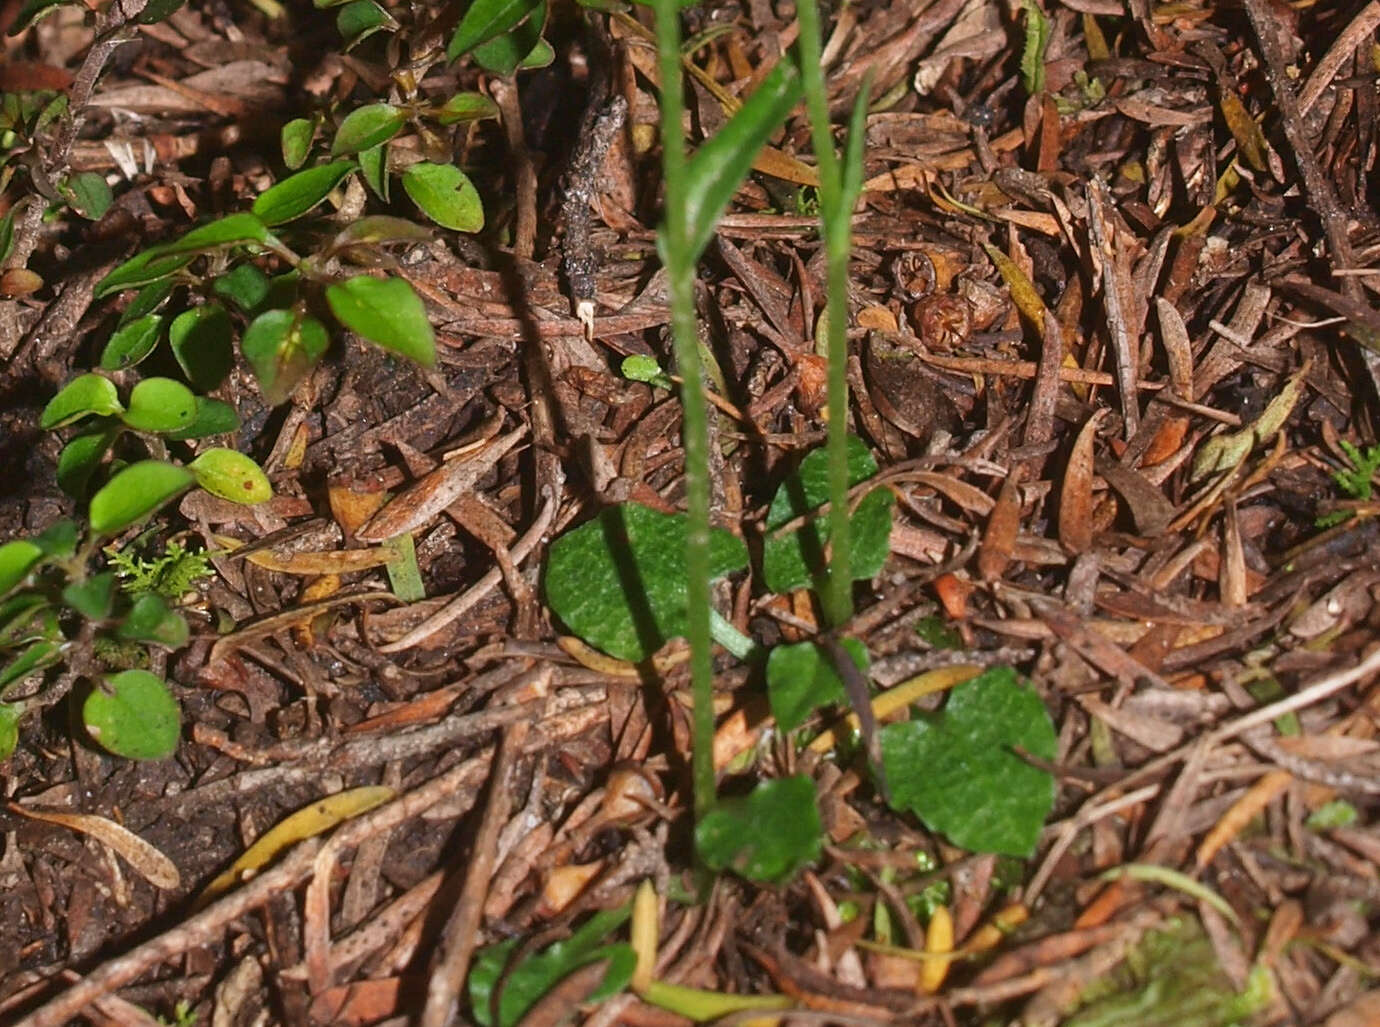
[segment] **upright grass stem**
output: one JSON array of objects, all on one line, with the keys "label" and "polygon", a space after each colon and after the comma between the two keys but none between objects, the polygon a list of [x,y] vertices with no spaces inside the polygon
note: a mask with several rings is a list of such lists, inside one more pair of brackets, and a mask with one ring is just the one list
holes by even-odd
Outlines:
[{"label": "upright grass stem", "polygon": [[827,621],[835,627],[852,617],[852,553],[847,494],[848,488],[846,346],[848,265],[851,241],[849,201],[843,196],[843,177],[832,134],[825,81],[821,64],[821,26],[817,0],[799,0],[797,11],[800,27],[798,43],[803,91],[817,160],[820,208],[827,263],[826,300],[828,314],[826,339],[828,358],[827,401],[829,415],[827,438],[830,501],[829,528],[831,555],[823,605]]},{"label": "upright grass stem", "polygon": [[710,629],[709,496],[707,418],[694,305],[695,256],[691,249],[687,219],[687,162],[682,127],[684,110],[679,9],[676,0],[655,0],[654,11],[661,93],[661,128],[665,201],[665,214],[660,243],[668,277],[672,337],[679,371],[683,381],[682,393],[688,528],[686,551],[688,619],[692,689],[692,779],[697,823],[715,804],[715,775],[713,761],[713,676]]}]

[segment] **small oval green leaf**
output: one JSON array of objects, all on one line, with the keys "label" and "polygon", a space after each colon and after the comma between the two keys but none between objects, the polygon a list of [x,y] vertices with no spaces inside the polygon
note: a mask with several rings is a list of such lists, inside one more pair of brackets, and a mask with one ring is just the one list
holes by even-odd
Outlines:
[{"label": "small oval green leaf", "polygon": [[[846,697],[845,685],[828,654],[818,645],[812,642],[775,646],[767,660],[766,677],[770,705],[779,730],[786,732],[792,731],[821,706],[844,701]],[[869,663],[867,649],[857,639],[842,639],[841,644],[860,671],[866,672]]]},{"label": "small oval green leaf", "polygon": [[157,433],[173,432],[184,428],[192,423],[196,412],[196,397],[185,385],[172,379],[154,377],[141,380],[130,393],[128,408],[120,417],[127,426],[136,430]]},{"label": "small oval green leaf", "polygon": [[21,539],[8,542],[0,546],[0,596],[5,595],[21,582],[44,555],[43,550],[35,543],[26,539]]},{"label": "small oval green leaf", "polygon": [[213,390],[223,382],[233,366],[233,325],[225,308],[214,302],[183,311],[172,322],[169,329],[170,346],[178,363],[194,388],[202,393]]},{"label": "small oval green leaf", "polygon": [[109,571],[93,576],[83,581],[70,583],[62,590],[62,600],[65,605],[89,620],[99,621],[109,617],[113,607],[117,581],[114,572]]},{"label": "small oval green leaf", "polygon": [[143,670],[128,670],[105,678],[102,686],[94,689],[84,702],[82,714],[87,731],[96,742],[112,753],[132,759],[163,759],[175,751],[180,733],[180,708],[163,681],[153,674]]},{"label": "small oval green leaf", "polygon": [[62,189],[73,209],[81,216],[89,220],[98,220],[108,211],[113,202],[113,192],[103,176],[94,172],[79,172],[69,177],[64,183]]},{"label": "small oval green leaf", "polygon": [[407,121],[407,114],[402,110],[388,103],[375,103],[353,110],[341,123],[332,142],[331,156],[341,156],[358,152],[382,144],[397,135]]},{"label": "small oval green leaf", "polygon": [[102,351],[100,367],[105,370],[120,370],[135,366],[146,358],[158,343],[163,321],[162,315],[151,314],[130,322],[117,330],[111,337]]},{"label": "small oval green leaf", "polygon": [[291,310],[270,310],[262,314],[251,323],[241,341],[241,350],[254,372],[266,399],[273,405],[286,401],[295,387],[325,353],[329,345],[329,336],[324,325],[316,319]]},{"label": "small oval green leaf", "polygon": [[[543,42],[541,34],[545,26],[547,11],[546,3],[539,3],[526,19],[511,29],[474,48],[472,52],[472,59],[488,72],[505,77],[511,77],[520,67],[541,66],[541,55],[534,52]],[[528,65],[529,60],[535,61],[535,65]]]},{"label": "small oval green leaf", "polygon": [[196,413],[191,424],[166,436],[169,440],[180,441],[205,438],[210,436],[235,432],[240,426],[240,420],[233,406],[225,402],[198,396],[196,400]]},{"label": "small oval green leaf", "polygon": [[420,161],[410,166],[403,174],[403,186],[408,195],[429,218],[446,228],[456,231],[477,232],[483,228],[484,216],[482,205],[478,192],[468,177],[459,169],[453,166]]},{"label": "small oval green leaf", "polygon": [[53,429],[71,424],[88,416],[108,416],[121,414],[125,408],[120,403],[115,385],[104,377],[96,374],[84,374],[67,384],[45,407],[40,418],[40,426],[45,429]]},{"label": "small oval green leaf", "polygon": [[61,489],[69,496],[79,499],[85,496],[92,477],[117,434],[115,430],[103,430],[96,432],[77,436],[70,440],[59,455],[56,471],[56,478]]},{"label": "small oval green leaf", "polygon": [[198,484],[208,492],[236,503],[253,504],[264,502],[272,497],[272,488],[265,474],[253,460],[237,451],[223,448],[212,448],[202,453],[188,465]]},{"label": "small oval green leaf", "polygon": [[24,705],[6,703],[0,703],[0,761],[7,760],[16,748],[19,736],[19,723],[24,712]]},{"label": "small oval green leaf", "polygon": [[140,289],[134,299],[122,313],[118,323],[120,328],[155,312],[167,302],[175,287],[175,283],[167,278],[149,284]]},{"label": "small oval green leaf", "polygon": [[270,288],[270,281],[267,275],[253,264],[244,263],[237,266],[228,273],[217,278],[212,287],[214,294],[234,304],[242,311],[249,313],[257,309],[269,294]]},{"label": "small oval green leaf", "polygon": [[390,198],[390,180],[388,176],[388,145],[384,143],[361,150],[357,155],[362,174],[369,188],[377,197],[387,203]]},{"label": "small oval green leaf", "polygon": [[371,342],[430,367],[436,362],[434,333],[419,297],[407,282],[396,278],[379,279],[365,274],[327,287],[326,298],[333,314],[345,327]]},{"label": "small oval green leaf", "polygon": [[251,210],[269,226],[289,222],[308,213],[325,199],[338,184],[357,167],[353,161],[339,161],[300,171],[268,189],[255,200]]},{"label": "small oval green leaf", "polygon": [[499,117],[499,109],[492,99],[479,92],[461,92],[452,97],[443,105],[432,112],[431,117],[444,126],[486,119],[494,119]]},{"label": "small oval green leaf", "polygon": [[340,9],[337,15],[337,28],[344,43],[344,49],[348,51],[370,36],[385,28],[396,29],[397,23],[388,12],[372,0],[353,0]]},{"label": "small oval green leaf", "polygon": [[185,618],[170,609],[163,597],[155,593],[147,593],[136,600],[117,630],[117,634],[120,638],[132,641],[158,644],[173,649],[178,648],[185,644],[189,635],[189,628]]},{"label": "small oval green leaf", "polygon": [[296,118],[284,124],[280,133],[280,139],[284,163],[287,168],[294,171],[302,167],[309,155],[316,125],[312,120],[304,118]]},{"label": "small oval green leaf", "polygon": [[470,6],[458,25],[447,47],[447,58],[452,61],[480,45],[506,32],[518,24],[540,5],[541,0],[476,0]]},{"label": "small oval green leaf", "polygon": [[116,533],[142,520],[192,485],[194,481],[193,476],[183,468],[157,460],[147,460],[130,465],[119,472],[91,498],[89,517],[92,533],[104,535]]}]

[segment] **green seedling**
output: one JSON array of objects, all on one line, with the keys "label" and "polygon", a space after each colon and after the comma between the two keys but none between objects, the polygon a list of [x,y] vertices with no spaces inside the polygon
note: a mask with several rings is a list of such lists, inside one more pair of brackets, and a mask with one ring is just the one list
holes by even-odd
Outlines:
[{"label": "green seedling", "polygon": [[[1371,500],[1373,493],[1373,477],[1380,468],[1380,445],[1370,446],[1363,451],[1347,440],[1337,440],[1350,465],[1333,471],[1332,476],[1339,489],[1350,499],[1365,502]],[[1347,510],[1339,510],[1317,518],[1315,522],[1319,528],[1331,527],[1350,518],[1353,512]]]}]

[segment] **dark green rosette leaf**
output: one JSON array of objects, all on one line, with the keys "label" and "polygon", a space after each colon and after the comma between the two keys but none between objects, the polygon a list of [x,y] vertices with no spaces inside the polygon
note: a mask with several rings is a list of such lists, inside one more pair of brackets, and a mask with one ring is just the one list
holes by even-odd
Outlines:
[{"label": "dark green rosette leaf", "polygon": [[253,370],[266,399],[275,405],[286,401],[295,387],[316,364],[329,347],[329,335],[320,321],[293,310],[268,310],[250,324],[241,341],[242,352]]},{"label": "dark green rosette leaf", "polygon": [[176,359],[192,385],[197,391],[208,392],[219,386],[229,374],[234,362],[233,345],[234,329],[226,309],[215,302],[186,310],[177,316],[170,325],[169,334],[170,345]]},{"label": "dark green rosette leaf", "polygon": [[196,412],[196,397],[185,385],[172,379],[153,377],[141,380],[131,391],[128,407],[120,417],[127,426],[136,430],[154,433],[165,433],[181,430],[192,423]]},{"label": "dark green rosette leaf", "polygon": [[760,782],[747,797],[723,799],[696,825],[696,849],[707,866],[716,870],[729,869],[752,881],[780,884],[789,880],[801,869],[818,859],[822,848],[823,831],[816,804],[814,783],[806,775],[797,776]]},{"label": "dark green rosette leaf", "polygon": [[129,670],[109,676],[86,698],[81,712],[87,732],[99,745],[116,755],[134,759],[163,759],[175,751],[180,732],[180,708],[163,681],[153,674],[143,670]]},{"label": "dark green rosette leaf", "polygon": [[[618,658],[636,662],[648,658],[672,638],[684,635],[687,629],[687,607],[685,550],[688,521],[684,514],[663,514],[636,504],[623,504],[602,511],[598,517],[566,533],[552,544],[546,568],[545,588],[550,606],[571,631],[594,646]],[[745,543],[724,530],[712,529],[710,541],[710,580],[714,580],[747,565]]]},{"label": "dark green rosette leaf", "polygon": [[398,134],[406,123],[408,114],[401,109],[388,103],[376,103],[356,109],[346,116],[337,131],[332,144],[332,156],[339,157],[359,152],[386,142]]},{"label": "dark green rosette leaf", "polygon": [[[807,454],[797,471],[787,477],[776,493],[768,512],[763,553],[764,580],[770,590],[780,593],[818,584],[824,579],[824,555],[829,535],[827,512],[819,509],[829,499],[827,451],[822,447]],[[851,573],[855,579],[868,579],[879,573],[889,553],[893,496],[885,488],[872,491],[858,504],[851,517],[852,539]],[[848,438],[848,464],[850,488],[877,474],[877,465],[861,440]],[[800,516],[820,511],[801,527],[782,536],[778,530]]]},{"label": "dark green rosette leaf", "polygon": [[462,232],[479,232],[484,226],[484,213],[478,191],[464,172],[452,165],[419,162],[410,166],[403,174],[403,186],[408,195],[423,213],[443,227]]},{"label": "dark green rosette leaf", "polygon": [[92,532],[99,535],[114,534],[142,520],[194,484],[194,477],[183,468],[157,460],[147,460],[130,465],[119,472],[92,497],[89,509],[89,519]]},{"label": "dark green rosette leaf", "polygon": [[434,333],[422,303],[410,284],[398,278],[379,279],[368,275],[361,275],[326,288],[326,300],[333,314],[341,324],[370,342],[429,367],[435,364],[435,344]]},{"label": "dark green rosette leaf", "polygon": [[137,599],[117,629],[118,638],[130,641],[158,644],[175,650],[185,644],[189,636],[189,628],[185,619],[178,613],[170,609],[163,597],[155,593],[147,593]]},{"label": "dark green rosette leaf", "polygon": [[447,47],[447,58],[453,61],[478,46],[507,32],[525,19],[541,5],[541,0],[476,0],[469,7],[457,27]]},{"label": "dark green rosette leaf", "polygon": [[[524,958],[509,970],[508,962],[520,939],[515,939],[484,947],[478,951],[467,981],[472,1016],[483,1027],[513,1027],[536,1002],[561,980],[572,972],[590,963],[609,960],[601,985],[587,999],[593,1004],[617,993],[629,984],[637,960],[632,948],[624,943],[609,943],[604,940],[626,922],[630,914],[630,906],[625,906],[596,913],[568,937]],[[502,981],[496,1021],[493,1014],[493,996]]]},{"label": "dark green rosette leaf", "polygon": [[103,370],[121,370],[138,365],[153,351],[160,337],[163,320],[161,315],[149,314],[122,326],[113,334],[102,351],[100,366]]},{"label": "dark green rosette leaf", "polygon": [[1031,856],[1053,803],[1055,791],[1052,775],[1016,755],[1015,748],[1045,760],[1057,759],[1058,739],[1045,706],[1033,689],[1021,685],[1011,667],[997,667],[953,689],[941,713],[883,727],[881,735],[884,768],[894,807],[913,812],[932,830],[946,835],[954,844],[974,852],[1004,854],[1024,858]]},{"label": "dark green rosette leaf", "polygon": [[66,426],[89,416],[108,416],[121,414],[125,409],[120,402],[116,388],[110,380],[98,374],[84,374],[70,382],[47,404],[40,417],[40,427],[49,430]]},{"label": "dark green rosette leaf", "polygon": [[271,486],[265,474],[252,459],[234,450],[213,447],[202,453],[188,465],[198,484],[208,492],[236,503],[253,504],[264,502],[273,497]]},{"label": "dark green rosette leaf", "polygon": [[271,227],[294,220],[309,212],[326,199],[333,189],[358,166],[352,161],[338,161],[300,171],[269,188],[256,199],[252,207],[253,213]]},{"label": "dark green rosette leaf", "polygon": [[[779,645],[772,649],[767,663],[766,674],[770,705],[779,729],[787,733],[802,724],[817,708],[846,700],[844,684],[828,654],[813,641],[790,645]],[[859,640],[843,639],[840,644],[848,652],[854,663],[865,674],[869,665],[868,651]]]}]

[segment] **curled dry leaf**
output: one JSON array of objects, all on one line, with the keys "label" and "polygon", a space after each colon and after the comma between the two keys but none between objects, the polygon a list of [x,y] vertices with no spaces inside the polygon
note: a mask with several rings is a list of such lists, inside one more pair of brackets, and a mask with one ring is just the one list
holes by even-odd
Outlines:
[{"label": "curled dry leaf", "polygon": [[447,461],[388,504],[357,531],[356,536],[362,542],[381,542],[424,526],[435,516],[453,503],[469,489],[524,437],[527,429],[524,425],[507,434],[490,440],[473,453]]},{"label": "curled dry leaf", "polygon": [[181,884],[178,868],[165,854],[142,838],[110,819],[98,815],[35,810],[10,802],[9,810],[31,819],[56,824],[89,836],[104,844],[121,856],[138,873],[156,887],[166,890],[176,890]]},{"label": "curled dry leaf", "polygon": [[1070,554],[1080,554],[1090,549],[1093,539],[1092,508],[1092,487],[1094,475],[1094,448],[1098,425],[1107,411],[1099,408],[1087,421],[1081,429],[1074,443],[1067,466],[1060,494],[1058,529],[1060,542]]}]

